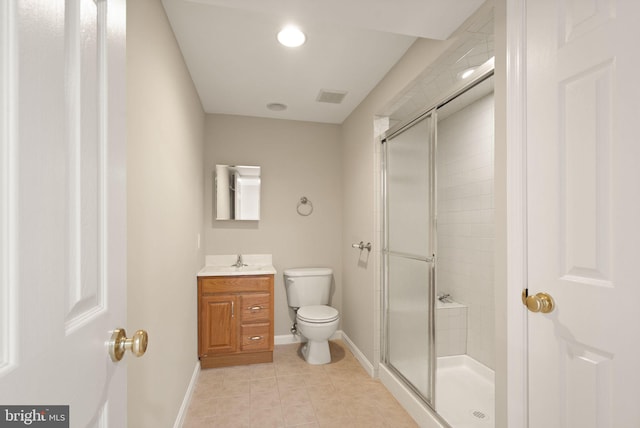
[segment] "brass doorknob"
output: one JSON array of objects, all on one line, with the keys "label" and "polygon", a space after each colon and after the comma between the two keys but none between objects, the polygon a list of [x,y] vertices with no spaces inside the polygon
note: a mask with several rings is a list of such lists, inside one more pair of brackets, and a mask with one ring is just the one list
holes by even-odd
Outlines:
[{"label": "brass doorknob", "polygon": [[126,351],[129,350],[134,356],[139,357],[143,355],[146,351],[148,342],[148,333],[144,330],[137,330],[131,338],[127,338],[125,329],[115,329],[109,342],[109,354],[113,362],[117,362],[122,359]]},{"label": "brass doorknob", "polygon": [[551,296],[546,293],[541,292],[534,295],[527,296],[526,299],[523,295],[523,302],[527,307],[529,311],[534,312],[550,313],[554,310],[555,304]]}]

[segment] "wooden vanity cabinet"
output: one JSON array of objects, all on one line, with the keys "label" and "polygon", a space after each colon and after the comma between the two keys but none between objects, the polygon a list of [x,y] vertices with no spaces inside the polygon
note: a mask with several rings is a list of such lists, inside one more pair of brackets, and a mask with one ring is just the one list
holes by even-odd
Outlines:
[{"label": "wooden vanity cabinet", "polygon": [[273,313],[274,302],[273,293],[274,275],[252,275],[250,276],[222,276],[198,277],[198,353],[202,368],[218,367],[269,362],[273,362],[273,340],[274,336]]}]

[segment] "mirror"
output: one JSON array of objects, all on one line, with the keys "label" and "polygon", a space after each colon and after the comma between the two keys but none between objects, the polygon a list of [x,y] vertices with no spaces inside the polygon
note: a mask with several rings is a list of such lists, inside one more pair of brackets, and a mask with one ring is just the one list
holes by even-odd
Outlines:
[{"label": "mirror", "polygon": [[261,184],[260,171],[260,167],[256,166],[248,166],[216,165],[215,180],[216,220],[260,220],[260,188]]}]

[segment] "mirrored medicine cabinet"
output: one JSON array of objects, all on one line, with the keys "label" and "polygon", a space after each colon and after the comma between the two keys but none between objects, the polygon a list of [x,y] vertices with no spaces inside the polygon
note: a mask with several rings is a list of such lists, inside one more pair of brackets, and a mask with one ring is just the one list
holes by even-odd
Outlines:
[{"label": "mirrored medicine cabinet", "polygon": [[215,216],[216,220],[260,220],[260,191],[261,185],[260,166],[216,165],[214,182],[215,193],[214,197],[215,203]]}]

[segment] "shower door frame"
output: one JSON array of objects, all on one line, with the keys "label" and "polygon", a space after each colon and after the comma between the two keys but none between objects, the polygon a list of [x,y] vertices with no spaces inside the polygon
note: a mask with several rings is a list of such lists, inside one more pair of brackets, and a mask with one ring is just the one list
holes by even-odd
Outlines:
[{"label": "shower door frame", "polygon": [[[431,409],[440,422],[450,426],[437,412],[436,401],[436,382],[437,356],[435,330],[435,295],[437,272],[437,181],[436,163],[437,159],[437,113],[438,109],[494,75],[494,63],[492,59],[477,69],[469,79],[454,86],[450,92],[428,108],[422,109],[408,119],[392,127],[380,137],[380,141],[383,146],[381,172],[382,208],[382,229],[381,276],[382,282],[381,315],[381,356],[380,363],[386,366],[408,388],[424,403]],[[430,381],[429,390],[430,400],[426,397],[402,374],[389,362],[389,273],[388,260],[389,256],[388,191],[387,185],[388,145],[389,141],[423,120],[428,119],[431,115],[431,124],[429,132],[430,156],[430,212],[431,220],[430,233],[432,244],[431,273],[428,292],[429,322],[429,377]]]},{"label": "shower door frame", "polygon": [[[382,192],[383,216],[382,241],[383,245],[382,258],[382,277],[383,285],[382,308],[382,331],[381,361],[409,388],[424,402],[435,410],[435,360],[436,356],[435,345],[435,279],[436,272],[435,267],[437,242],[436,237],[436,171],[435,157],[436,151],[436,106],[405,124],[394,132],[384,136],[381,142],[384,146],[382,152]],[[431,257],[420,257],[412,254],[389,251],[389,215],[387,170],[388,162],[388,145],[390,140],[424,120],[430,120],[428,131],[429,157],[429,210],[430,222],[428,230],[430,243],[429,247],[432,251]],[[388,290],[389,278],[389,269],[388,264],[390,255],[394,255],[409,259],[422,261],[430,264],[429,269],[430,273],[427,294],[429,311],[428,342],[429,352],[428,365],[429,381],[427,397],[416,387],[397,369],[390,362],[389,331],[389,294]]]}]

